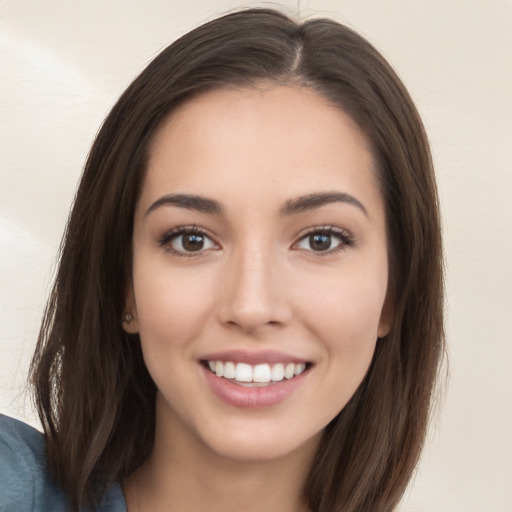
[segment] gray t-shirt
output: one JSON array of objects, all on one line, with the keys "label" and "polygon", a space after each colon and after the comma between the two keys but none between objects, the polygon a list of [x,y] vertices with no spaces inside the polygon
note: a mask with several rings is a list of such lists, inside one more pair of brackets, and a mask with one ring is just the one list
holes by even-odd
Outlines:
[{"label": "gray t-shirt", "polygon": [[[0,512],[67,512],[71,510],[68,500],[48,471],[45,454],[44,438],[42,434],[30,426],[19,421],[0,414]],[[122,488],[118,483],[109,487],[103,497],[100,505],[93,510],[96,512],[126,512],[126,506]]]}]

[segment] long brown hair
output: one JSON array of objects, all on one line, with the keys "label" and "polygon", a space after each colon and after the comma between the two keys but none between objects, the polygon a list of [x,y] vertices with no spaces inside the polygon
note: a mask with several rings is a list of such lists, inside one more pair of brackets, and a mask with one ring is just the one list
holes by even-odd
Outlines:
[{"label": "long brown hair", "polygon": [[121,326],[126,287],[131,274],[131,243],[135,203],[143,180],[150,143],[161,124],[181,102],[214,87],[253,87],[262,81],[305,86],[314,90],[353,117],[370,143],[376,164],[375,172],[385,204],[390,260],[390,292],[394,307],[394,323],[391,332],[378,342],[370,369],[351,401],[326,428],[304,489],[304,497],[313,511],[392,511],[402,495],[421,452],[443,349],[443,289],[440,226],[437,194],[427,138],[419,116],[403,84],[382,56],[364,39],[346,27],[329,19],[314,19],[299,23],[274,10],[252,9],[227,15],[193,30],[160,53],[126,90],[102,125],[88,157],[63,240],[57,277],[45,314],[31,368],[31,377],[41,421],[46,435],[48,463],[75,508],[96,501],[110,482],[122,480],[148,457],[154,442],[155,387],[145,368],[137,335],[126,335]]}]

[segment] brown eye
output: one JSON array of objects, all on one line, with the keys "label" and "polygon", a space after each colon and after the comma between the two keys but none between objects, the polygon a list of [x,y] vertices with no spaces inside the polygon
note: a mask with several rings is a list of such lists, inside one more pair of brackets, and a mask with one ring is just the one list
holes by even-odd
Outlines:
[{"label": "brown eye", "polygon": [[201,250],[204,246],[205,242],[205,237],[200,234],[187,234],[182,236],[181,244],[184,250],[192,252]]},{"label": "brown eye", "polygon": [[313,251],[324,251],[330,249],[332,244],[332,239],[331,235],[325,234],[313,234],[308,237],[309,245]]},{"label": "brown eye", "polygon": [[178,228],[167,233],[159,240],[159,245],[165,248],[170,252],[176,255],[191,255],[194,253],[200,253],[210,249],[214,249],[219,248],[207,234],[196,228]]},{"label": "brown eye", "polygon": [[353,240],[347,231],[336,228],[322,228],[324,229],[312,230],[298,241],[293,248],[316,253],[333,253],[339,250],[353,245]]}]

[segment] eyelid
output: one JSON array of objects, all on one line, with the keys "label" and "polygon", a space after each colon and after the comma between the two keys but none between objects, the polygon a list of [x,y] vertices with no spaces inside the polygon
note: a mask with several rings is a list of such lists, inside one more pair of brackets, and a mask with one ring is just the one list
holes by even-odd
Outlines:
[{"label": "eyelid", "polygon": [[173,248],[172,249],[171,242],[180,236],[191,234],[194,235],[199,235],[209,239],[215,246],[215,249],[219,249],[220,246],[213,236],[208,231],[203,228],[199,228],[195,225],[187,225],[185,226],[179,226],[166,231],[163,235],[158,238],[158,246],[162,248],[173,255],[190,258],[191,257],[198,257],[203,255],[211,249],[211,248],[194,251],[180,251]]},{"label": "eyelid", "polygon": [[[317,226],[309,228],[301,233],[297,238],[296,242],[293,242],[292,249],[305,251],[315,256],[321,257],[324,256],[331,255],[339,251],[341,251],[353,246],[355,242],[353,235],[348,230],[331,225],[325,225],[321,226]],[[303,239],[313,234],[327,234],[337,238],[342,241],[333,248],[330,248],[324,251],[318,251],[303,249],[296,247]]]}]

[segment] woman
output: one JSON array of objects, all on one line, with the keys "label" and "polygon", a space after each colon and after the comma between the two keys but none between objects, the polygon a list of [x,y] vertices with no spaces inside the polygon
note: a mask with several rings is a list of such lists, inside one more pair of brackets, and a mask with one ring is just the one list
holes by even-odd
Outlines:
[{"label": "woman", "polygon": [[[397,505],[419,457],[443,345],[441,244],[436,189],[427,140],[419,117],[406,90],[385,60],[363,38],[331,20],[313,20],[300,24],[275,11],[254,9],[231,14],[197,28],[164,50],[129,87],[108,116],[90,152],[68,224],[55,286],[48,305],[32,365],[32,381],[45,434],[44,439],[23,425],[2,418],[3,442],[11,448],[2,499],[19,505],[21,497],[37,502],[35,509],[170,510],[389,511]],[[39,467],[28,496],[25,477]]]}]

